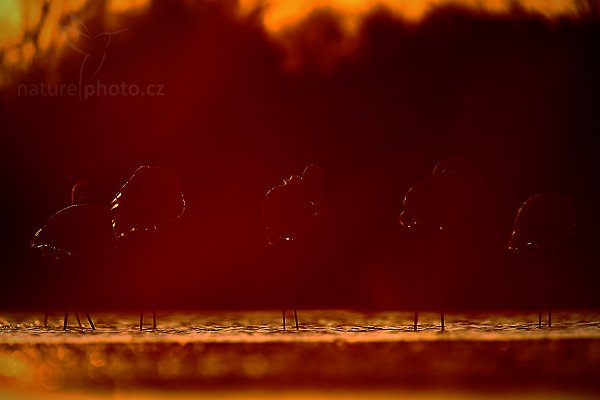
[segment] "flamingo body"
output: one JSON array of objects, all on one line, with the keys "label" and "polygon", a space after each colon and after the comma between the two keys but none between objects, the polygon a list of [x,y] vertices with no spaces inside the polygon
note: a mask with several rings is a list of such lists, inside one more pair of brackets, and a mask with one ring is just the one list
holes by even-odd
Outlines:
[{"label": "flamingo body", "polygon": [[[322,169],[314,164],[310,164],[305,169],[302,176],[294,175],[284,180],[283,184],[274,187],[267,192],[264,199],[262,213],[263,221],[266,227],[268,244],[272,246],[286,246],[286,253],[290,253],[290,246],[284,244],[297,241],[303,238],[313,225],[316,217],[322,209],[323,201],[319,188],[324,176]],[[297,311],[294,305],[294,316],[297,330],[299,329]],[[283,329],[286,329],[286,312],[284,307],[283,314]]]},{"label": "flamingo body", "polygon": [[119,191],[112,202],[113,221],[118,237],[124,236],[131,232],[143,230],[153,230],[164,224],[178,219],[183,213],[185,209],[185,202],[179,180],[173,171],[165,168],[158,167],[140,166],[132,176]]},{"label": "flamingo body", "polygon": [[[154,248],[155,232],[162,226],[179,218],[185,212],[185,201],[177,175],[169,169],[158,167],[140,166],[123,186],[112,201],[113,225],[117,234],[120,239],[142,233],[138,238],[142,240],[144,248],[139,254],[141,266],[145,267],[150,263],[151,253]],[[153,316],[153,329],[156,329],[156,309],[154,305],[152,312]],[[143,309],[140,313],[140,330],[143,329],[144,322]]]},{"label": "flamingo body", "polygon": [[[455,228],[464,224],[465,220],[469,218],[478,202],[478,194],[477,177],[471,164],[461,159],[448,159],[440,162],[435,166],[431,176],[419,182],[410,188],[405,196],[403,203],[403,209],[398,220],[402,226],[409,228],[419,226],[422,232],[427,232],[429,236],[436,230],[445,230]],[[445,329],[444,311],[440,313],[441,330]],[[418,321],[418,310],[414,316],[414,330],[417,331]]]},{"label": "flamingo body", "polygon": [[526,200],[520,208],[517,213],[512,234],[509,243],[509,249],[517,249],[531,244],[543,248],[554,247],[561,243],[574,233],[576,222],[576,213],[574,204],[569,198],[554,194],[537,194]]},{"label": "flamingo body", "polygon": [[43,227],[36,233],[32,244],[33,248],[50,250],[57,254],[62,254],[66,256],[91,255],[111,250],[116,247],[116,239],[112,224],[110,213],[103,206],[91,204],[80,204],[67,207],[54,214]]}]

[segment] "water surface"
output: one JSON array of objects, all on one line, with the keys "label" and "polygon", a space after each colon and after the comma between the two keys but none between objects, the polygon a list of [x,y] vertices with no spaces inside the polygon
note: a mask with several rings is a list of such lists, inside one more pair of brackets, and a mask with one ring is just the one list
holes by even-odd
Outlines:
[{"label": "water surface", "polygon": [[[121,395],[125,398],[168,397],[176,393],[190,397],[201,397],[216,393],[219,397],[246,398],[277,396],[296,398],[332,397],[349,398],[412,398],[427,393],[426,398],[434,398],[441,393],[458,398],[481,395],[506,397],[573,398],[600,398],[600,311],[560,311],[553,314],[553,328],[537,327],[537,313],[450,313],[446,315],[446,331],[439,329],[439,314],[421,313],[419,332],[413,332],[412,313],[392,312],[369,313],[333,310],[299,312],[301,329],[281,330],[281,311],[239,312],[158,312],[158,329],[139,331],[137,313],[92,313],[97,329],[79,328],[73,316],[69,330],[62,331],[62,312],[51,313],[48,328],[43,327],[43,314],[0,313],[0,389],[24,399],[40,393],[57,396],[75,392],[83,396]],[[291,314],[287,324],[294,322]]]}]

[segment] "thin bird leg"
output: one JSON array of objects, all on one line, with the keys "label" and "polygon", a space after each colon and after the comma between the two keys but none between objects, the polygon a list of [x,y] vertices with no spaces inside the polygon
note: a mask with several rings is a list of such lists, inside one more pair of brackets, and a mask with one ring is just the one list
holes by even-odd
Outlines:
[{"label": "thin bird leg", "polygon": [[[153,330],[156,330],[157,326],[156,321],[156,301],[157,285],[156,272],[153,267],[150,269],[152,278],[151,284],[152,286],[152,295],[151,299],[152,303]],[[148,248],[148,252],[146,252],[146,259],[148,256],[148,254],[153,254],[154,256],[151,255],[152,259],[157,258],[154,252],[157,248],[157,231],[155,230],[150,233],[149,241],[146,241],[146,245]]]},{"label": "thin bird leg", "polygon": [[84,312],[89,323],[92,330],[96,330],[95,326],[92,320],[87,311],[84,311]]},{"label": "thin bird leg", "polygon": [[419,313],[420,312],[416,311],[414,313],[414,329],[412,330],[417,331],[418,329],[418,319]]},{"label": "thin bird leg", "polygon": [[64,319],[63,330],[67,331],[68,321],[68,310],[65,310]]},{"label": "thin bird leg", "polygon": [[[147,251],[147,247],[146,240],[143,240],[140,246],[137,250],[139,255],[139,262],[143,269],[147,268],[146,267],[146,259],[145,252]],[[144,321],[143,312],[144,314],[143,307],[145,303],[142,299],[142,306],[140,310],[140,317],[139,330],[142,332],[143,328]],[[140,276],[139,283],[140,287],[143,287],[143,280]],[[145,296],[142,289],[141,297]],[[144,239],[146,238],[141,238]]]},{"label": "thin bird leg", "polygon": [[[287,282],[288,286],[291,286],[291,294],[290,298],[294,313],[295,327],[298,332],[299,326],[297,312],[296,303],[297,283],[295,279],[295,273],[296,265],[292,262],[292,269],[288,271]],[[288,250],[292,250],[287,254],[295,255],[294,249],[296,251],[295,245],[290,242],[291,247],[288,246]]]},{"label": "thin bird leg", "polygon": [[[442,239],[441,250],[446,253],[448,248],[447,244],[448,234],[447,229],[446,231],[442,231]],[[445,316],[444,311],[441,311],[440,313],[441,331],[443,332],[445,329]],[[441,296],[441,303],[443,307],[443,300],[445,300],[445,296],[444,295],[443,290],[440,290]]]},{"label": "thin bird leg", "polygon": [[297,311],[295,307],[294,309],[294,314],[296,330],[299,330],[299,326],[298,322]]},{"label": "thin bird leg", "polygon": [[539,310],[538,327],[542,328],[542,316],[544,304],[544,299],[543,299],[545,292],[544,286],[543,253],[543,249],[539,246],[539,276],[540,290],[541,292],[539,296]]},{"label": "thin bird leg", "polygon": [[[416,233],[418,234],[417,238],[418,242],[417,255],[417,266],[421,266],[423,263],[423,255],[425,251],[425,241],[424,234],[422,228],[424,227],[419,227],[421,228],[416,228]],[[416,332],[418,329],[418,321],[419,311],[414,311],[414,323],[413,330]]]},{"label": "thin bird leg", "polygon": [[75,313],[76,319],[79,327],[81,328],[83,327],[77,311],[73,312]]},{"label": "thin bird leg", "polygon": [[46,310],[44,318],[44,327],[47,327],[48,317],[48,313]]},{"label": "thin bird leg", "polygon": [[282,313],[283,326],[283,330],[286,330],[286,311],[284,307]]},{"label": "thin bird leg", "polygon": [[296,304],[295,287],[293,292],[291,298],[293,308],[295,323],[296,330],[299,330],[299,327],[297,313]]},{"label": "thin bird leg", "polygon": [[445,329],[445,316],[443,310],[440,315],[441,321],[441,330],[444,331]]},{"label": "thin bird leg", "polygon": [[[548,308],[548,327],[550,328],[552,325],[552,316],[550,296],[549,291],[548,284],[544,278],[544,287],[545,293],[544,300],[546,304],[545,304]],[[543,274],[544,270],[544,265],[546,257],[544,256],[546,256],[544,248],[540,248],[540,269]]]}]

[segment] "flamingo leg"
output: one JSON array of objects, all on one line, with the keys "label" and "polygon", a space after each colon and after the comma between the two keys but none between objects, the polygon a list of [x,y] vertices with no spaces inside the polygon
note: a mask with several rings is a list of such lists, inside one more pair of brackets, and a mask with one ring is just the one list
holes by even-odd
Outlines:
[{"label": "flamingo leg", "polygon": [[68,310],[65,310],[64,319],[63,330],[67,331],[68,321]]},{"label": "flamingo leg", "polygon": [[89,323],[92,330],[96,330],[95,326],[90,316],[87,311],[84,311],[86,317]]},{"label": "flamingo leg", "polygon": [[77,311],[73,312],[75,313],[76,319],[79,327],[81,328],[83,327]]},{"label": "flamingo leg", "polygon": [[[548,308],[548,327],[550,328],[552,325],[552,314],[551,305],[550,294],[548,289],[548,285],[545,281],[544,287],[545,293],[544,299],[545,297],[545,302]],[[540,248],[540,270],[543,275],[544,267],[545,253],[544,248]]]},{"label": "flamingo leg", "polygon": [[[157,330],[156,315],[156,302],[157,284],[156,275],[154,269],[152,269],[151,277],[152,291],[151,299],[153,308],[152,309],[153,325],[153,330]],[[156,250],[157,246],[157,232],[156,230],[151,233],[149,240],[145,243],[149,244],[149,252],[145,254],[147,254]],[[153,258],[155,258],[157,254],[153,253],[154,254]]]},{"label": "flamingo leg", "polygon": [[[421,229],[417,228],[417,246],[418,244],[416,256],[417,254],[417,266],[421,266],[424,262],[423,261],[425,250],[425,240],[424,233]],[[417,332],[418,328],[418,323],[419,311],[414,311],[414,320],[413,331]],[[414,283],[417,284],[417,282]]]},{"label": "flamingo leg", "polygon": [[48,313],[46,310],[44,317],[44,327],[47,327],[48,317]]},{"label": "flamingo leg", "polygon": [[539,314],[538,319],[538,327],[542,328],[542,317],[545,299],[544,300],[545,295],[544,284],[544,264],[543,249],[540,247],[538,247],[539,251],[539,278],[541,291],[540,300]]},{"label": "flamingo leg", "polygon": [[286,330],[286,312],[285,307],[282,312],[283,328],[283,330]]},{"label": "flamingo leg", "polygon": [[443,310],[440,315],[441,323],[441,330],[444,331],[445,329],[445,316]]},{"label": "flamingo leg", "polygon": [[419,313],[420,312],[416,311],[414,313],[414,326],[413,330],[416,332],[418,328],[418,319]]},{"label": "flamingo leg", "polygon": [[[146,265],[148,257],[147,253],[153,248],[154,240],[154,236],[151,236],[149,240],[146,236],[142,244],[144,252],[140,252],[140,259],[141,265]],[[142,308],[140,311],[140,323],[139,328],[141,332],[143,330],[144,320],[144,312]],[[154,307],[152,311],[153,321],[153,329],[156,330],[156,310]]]},{"label": "flamingo leg", "polygon": [[294,314],[296,330],[299,330],[299,326],[298,322],[297,311],[295,307],[294,309]]}]

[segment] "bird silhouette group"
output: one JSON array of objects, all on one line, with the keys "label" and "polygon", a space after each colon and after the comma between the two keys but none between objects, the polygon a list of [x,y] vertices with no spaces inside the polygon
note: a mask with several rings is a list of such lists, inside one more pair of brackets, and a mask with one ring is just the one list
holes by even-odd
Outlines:
[{"label": "bird silhouette group", "polygon": [[[66,264],[82,264],[91,258],[113,250],[119,246],[123,240],[132,239],[141,243],[142,250],[138,255],[142,265],[146,264],[153,247],[154,238],[157,230],[180,217],[185,209],[185,202],[178,177],[169,169],[157,167],[140,166],[121,188],[110,203],[110,208],[101,205],[88,203],[90,197],[85,195],[84,184],[76,184],[73,189],[71,205],[54,214],[42,228],[37,231],[31,246],[40,251],[43,256],[62,266]],[[156,329],[156,311],[152,303],[153,328]],[[140,312],[140,330],[144,329],[143,307]],[[65,312],[63,330],[68,328],[68,309]],[[93,322],[85,310],[91,328],[95,329]],[[81,323],[76,310],[75,315],[81,328]],[[80,304],[80,298],[69,302]],[[44,322],[47,326],[47,313]]]},{"label": "bird silhouette group", "polygon": [[[185,202],[179,179],[174,172],[166,168],[140,166],[121,188],[108,206],[91,203],[87,186],[80,182],[72,188],[71,205],[55,213],[35,235],[31,247],[58,266],[78,266],[95,257],[118,248],[124,240],[135,240],[140,244],[138,254],[140,266],[150,262],[155,244],[157,230],[181,217],[185,209]],[[403,209],[399,217],[400,225],[418,239],[418,258],[422,258],[432,240],[445,241],[457,231],[465,227],[471,213],[481,200],[480,177],[471,164],[464,159],[447,159],[435,165],[432,175],[418,182],[408,190],[403,201]],[[326,176],[317,164],[308,164],[301,175],[292,175],[267,191],[263,201],[262,214],[268,247],[288,257],[283,257],[284,269],[288,274],[281,284],[286,290],[291,284],[290,277],[297,273],[291,265],[298,245],[311,235],[323,213],[325,199],[320,187]],[[518,209],[507,249],[515,250],[531,246],[539,253],[540,303],[538,325],[542,327],[542,309],[548,309],[548,327],[552,324],[551,309],[544,286],[544,268],[548,252],[562,244],[575,231],[576,217],[575,206],[569,198],[556,194],[545,193],[531,196]],[[79,326],[83,327],[78,312],[83,311],[92,330],[96,328],[84,302],[79,299],[70,299],[64,314],[63,330],[67,330],[69,310],[73,310]],[[291,299],[285,299],[282,313],[283,329],[286,330],[286,309],[292,306],[296,331],[299,326],[293,286]],[[144,308],[152,309],[152,329],[156,329],[156,309],[153,297],[140,307],[139,329],[144,330]],[[440,314],[440,327],[446,329],[443,305]],[[417,332],[419,311],[415,310],[413,329]],[[48,312],[43,323],[47,326]]]}]

